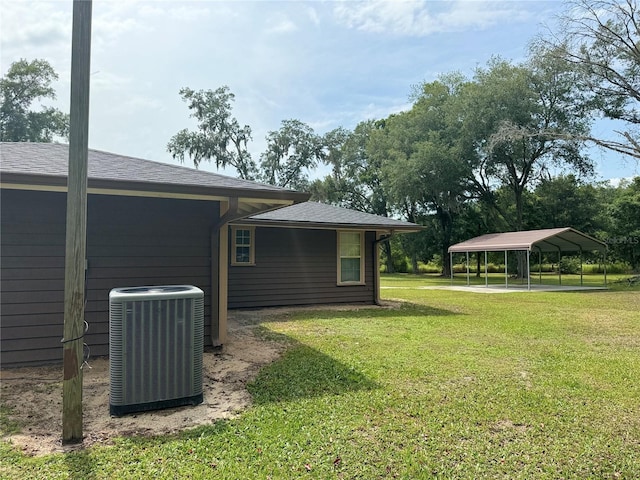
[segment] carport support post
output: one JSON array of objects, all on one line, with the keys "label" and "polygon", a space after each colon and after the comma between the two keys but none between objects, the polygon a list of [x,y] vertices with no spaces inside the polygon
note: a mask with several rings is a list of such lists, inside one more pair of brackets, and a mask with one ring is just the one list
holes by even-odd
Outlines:
[{"label": "carport support post", "polygon": [[508,253],[506,249],[505,252],[505,288],[508,289],[508,274],[507,261],[508,263],[507,255]]},{"label": "carport support post", "polygon": [[83,441],[83,414],[82,397],[83,377],[82,373],[84,333],[86,234],[89,100],[90,72],[91,30],[92,5],[91,0],[73,0],[70,107],[70,125],[66,227],[64,298],[63,361],[62,444],[79,443]]},{"label": "carport support post", "polygon": [[471,285],[470,284],[470,280],[469,263],[469,253],[467,250],[466,255],[466,268],[467,282],[467,286]]},{"label": "carport support post", "polygon": [[526,251],[527,259],[527,282],[529,292],[531,290],[530,275],[530,253],[532,253],[528,250]]},{"label": "carport support post", "polygon": [[487,261],[488,257],[487,255],[487,251],[484,252],[485,270],[485,287],[488,287],[488,272]]},{"label": "carport support post", "polygon": [[582,249],[581,247],[579,252],[580,254],[580,285],[583,286],[583,254]]},{"label": "carport support post", "polygon": [[558,262],[559,280],[559,286],[563,285],[562,284],[561,269],[561,261],[562,255],[560,247],[558,247]]},{"label": "carport support post", "polygon": [[451,285],[453,285],[454,272],[453,269],[453,254],[454,253],[450,252],[450,271]]},{"label": "carport support post", "polygon": [[540,286],[542,283],[542,252],[540,248],[539,250],[539,280]]}]

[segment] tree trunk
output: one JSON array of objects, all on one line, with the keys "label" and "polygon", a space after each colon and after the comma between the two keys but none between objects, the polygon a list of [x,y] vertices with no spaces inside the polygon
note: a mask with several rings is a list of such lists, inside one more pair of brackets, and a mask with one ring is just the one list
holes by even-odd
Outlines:
[{"label": "tree trunk", "polygon": [[452,266],[450,260],[450,256],[448,252],[448,249],[451,244],[452,231],[453,223],[453,219],[450,213],[444,210],[438,209],[437,214],[443,233],[441,248],[443,264],[442,276],[447,277],[451,275]]},{"label": "tree trunk", "polygon": [[383,241],[383,249],[385,258],[386,268],[387,273],[394,273],[395,271],[394,269],[392,255],[390,242],[389,241],[385,241],[384,243]]},{"label": "tree trunk", "polygon": [[450,277],[452,268],[450,255],[448,252],[448,247],[445,247],[443,243],[442,252],[442,260],[443,264],[442,275],[444,277]]},{"label": "tree trunk", "polygon": [[523,251],[516,252],[517,264],[517,279],[525,279],[529,276],[529,272],[527,269],[527,255],[530,253]]},{"label": "tree trunk", "polygon": [[[523,191],[521,188],[517,188],[514,192],[516,205],[516,231],[522,231],[523,227]],[[516,253],[517,263],[516,261],[517,270],[516,275],[518,279],[522,279],[527,278],[528,275],[526,258],[524,252],[518,251]]]},{"label": "tree trunk", "polygon": [[414,274],[418,274],[419,272],[417,255],[414,252],[411,257],[412,266],[413,272]]}]

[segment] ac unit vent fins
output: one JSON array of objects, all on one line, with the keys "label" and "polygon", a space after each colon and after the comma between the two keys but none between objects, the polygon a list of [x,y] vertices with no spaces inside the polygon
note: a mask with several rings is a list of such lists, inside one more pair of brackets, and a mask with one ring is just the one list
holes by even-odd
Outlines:
[{"label": "ac unit vent fins", "polygon": [[110,406],[110,415],[119,416],[129,413],[187,405],[196,405],[203,401],[202,377],[204,326],[204,296],[202,290],[192,285],[116,288],[111,291],[109,296]]}]

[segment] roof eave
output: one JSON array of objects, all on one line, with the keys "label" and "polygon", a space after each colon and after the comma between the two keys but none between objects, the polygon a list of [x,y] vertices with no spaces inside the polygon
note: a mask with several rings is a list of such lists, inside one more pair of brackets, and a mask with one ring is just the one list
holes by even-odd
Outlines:
[{"label": "roof eave", "polygon": [[365,230],[370,231],[391,231],[405,233],[419,232],[427,227],[422,226],[414,226],[371,224],[334,223],[303,221],[269,220],[247,218],[234,223],[241,223],[245,225],[296,228],[325,229]]},{"label": "roof eave", "polygon": [[[196,196],[227,197],[239,197],[257,199],[269,199],[299,203],[306,201],[310,198],[310,194],[302,192],[283,190],[231,188],[232,187],[211,187],[199,185],[173,184],[133,181],[117,181],[105,179],[89,178],[87,186],[89,190],[98,190],[107,195],[111,190],[115,196],[122,192],[138,192],[142,195],[147,194],[165,193],[175,197],[182,195],[189,198]],[[0,184],[7,187],[19,186],[25,189],[44,190],[48,187],[52,190],[66,190],[67,184],[67,177],[7,172],[0,177]]]},{"label": "roof eave", "polygon": [[489,245],[473,246],[469,247],[461,246],[452,246],[448,248],[448,253],[482,252],[485,251],[489,252],[496,251],[518,251],[531,250],[531,244],[521,244],[515,245],[499,245],[493,246]]}]

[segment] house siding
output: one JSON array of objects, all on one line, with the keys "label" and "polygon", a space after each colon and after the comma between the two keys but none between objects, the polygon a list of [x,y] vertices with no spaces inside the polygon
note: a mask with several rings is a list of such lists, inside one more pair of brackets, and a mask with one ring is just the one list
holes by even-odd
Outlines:
[{"label": "house siding", "polygon": [[[85,318],[89,325],[85,338],[93,356],[107,355],[109,337],[108,314],[108,296],[112,288],[129,286],[179,284],[195,285],[205,291],[205,342],[209,341],[212,321],[217,329],[217,311],[211,300],[211,229],[219,216],[219,206],[217,202],[155,198],[88,195],[87,256],[88,262]],[[1,249],[0,296],[2,366],[34,365],[61,361],[62,349],[60,342],[63,330],[66,197],[65,193],[15,190],[1,190],[0,195]]]},{"label": "house siding", "polygon": [[337,286],[337,234],[335,230],[257,227],[255,231],[255,266],[229,266],[229,275],[228,307],[232,309],[295,305],[350,303],[360,303],[373,304],[375,300],[375,290],[372,252],[374,247],[375,232],[365,232],[365,285]]}]

